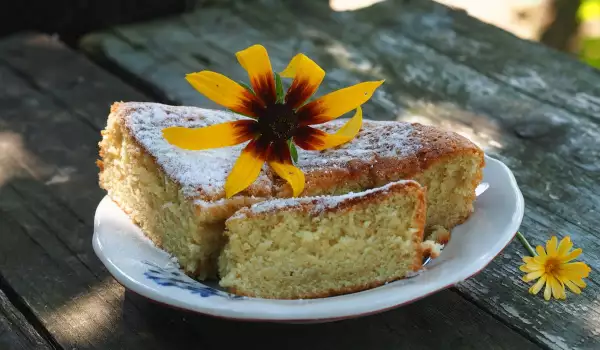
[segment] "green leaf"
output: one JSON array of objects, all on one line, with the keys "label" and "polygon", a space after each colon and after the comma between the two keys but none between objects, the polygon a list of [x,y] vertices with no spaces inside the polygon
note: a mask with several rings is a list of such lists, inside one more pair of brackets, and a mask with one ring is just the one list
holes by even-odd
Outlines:
[{"label": "green leaf", "polygon": [[277,103],[282,103],[284,99],[284,94],[282,82],[280,75],[276,72],[274,72],[275,78],[276,87]]},{"label": "green leaf", "polygon": [[250,86],[243,82],[239,81],[238,83],[243,87],[245,88],[254,95],[255,94],[253,90]]},{"label": "green leaf", "polygon": [[298,154],[297,149],[295,145],[291,139],[289,141],[288,139],[288,144],[293,163],[296,164],[298,161]]}]

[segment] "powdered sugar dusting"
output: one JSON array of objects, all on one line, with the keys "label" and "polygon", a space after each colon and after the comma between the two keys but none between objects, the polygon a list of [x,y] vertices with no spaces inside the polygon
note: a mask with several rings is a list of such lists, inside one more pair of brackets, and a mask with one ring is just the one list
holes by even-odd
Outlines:
[{"label": "powdered sugar dusting", "polygon": [[227,203],[227,199],[224,198],[213,201],[208,201],[200,199],[195,199],[194,202],[195,205],[205,209],[208,209],[221,207]]},{"label": "powdered sugar dusting", "polygon": [[[253,205],[249,209],[250,213],[255,214],[292,209],[300,206],[304,204],[308,204],[312,205],[311,213],[317,214],[329,209],[333,209],[345,201],[363,197],[373,193],[378,193],[385,194],[393,187],[399,185],[409,183],[417,183],[412,180],[402,180],[393,182],[380,187],[356,193],[352,192],[343,195],[331,196],[326,195],[324,196],[302,197],[294,198],[276,199],[258,203]],[[235,214],[232,218],[242,218],[247,216],[247,212],[241,211]]]},{"label": "powdered sugar dusting", "polygon": [[[163,138],[162,129],[173,126],[199,127],[246,118],[233,113],[194,107],[171,106],[155,103],[123,103],[122,107],[130,112],[125,116],[127,127],[142,146],[153,156],[169,177],[180,184],[184,195],[189,198],[199,198],[210,202],[223,198],[225,180],[245,144],[229,147],[198,151],[192,151],[181,149],[170,144]],[[311,151],[299,150],[298,166],[309,176],[311,171],[318,171],[327,168],[346,168],[349,161],[358,161],[370,162],[382,157],[403,157],[415,155],[421,148],[421,136],[413,131],[413,127],[410,123],[391,121],[377,121],[365,120],[361,132],[350,142],[337,148],[323,151]],[[256,183],[268,189],[273,187],[271,180],[274,176],[265,165]],[[336,120],[316,127],[327,132],[334,132],[342,126],[345,120]]]},{"label": "powdered sugar dusting", "polygon": [[[410,123],[391,121],[380,121],[364,120],[361,132],[350,142],[337,148],[325,150],[321,152],[312,152],[299,150],[298,166],[308,168],[329,166],[327,167],[345,166],[348,161],[355,160],[371,161],[376,158],[380,157],[404,157],[415,155],[421,147],[419,135],[413,133],[413,128]],[[327,132],[333,133],[341,127],[347,120],[336,120],[324,125],[320,125],[316,127]]]},{"label": "powdered sugar dusting", "polygon": [[[126,124],[135,138],[150,153],[169,176],[181,185],[185,196],[194,197],[200,194],[206,194],[209,198],[223,191],[225,180],[243,146],[239,145],[231,147],[198,151],[184,150],[170,144],[164,139],[162,132],[164,128],[173,126],[196,127],[201,127],[213,124],[241,119],[244,117],[228,112],[190,107],[175,107],[151,103],[131,103],[126,106],[135,108],[126,120]],[[262,181],[269,181],[262,173]]]}]

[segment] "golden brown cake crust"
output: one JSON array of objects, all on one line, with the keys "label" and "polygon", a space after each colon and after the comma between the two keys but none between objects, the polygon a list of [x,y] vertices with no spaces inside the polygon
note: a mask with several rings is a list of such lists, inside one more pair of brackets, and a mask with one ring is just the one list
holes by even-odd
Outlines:
[{"label": "golden brown cake crust", "polygon": [[[390,182],[410,178],[437,163],[461,154],[476,156],[480,159],[480,167],[484,166],[484,152],[468,139],[455,133],[416,123],[373,121],[365,120],[362,129],[354,140],[337,148],[318,152],[312,151],[300,151],[299,166],[305,174],[306,182],[305,191],[300,195],[307,196],[326,194],[341,194],[381,186]],[[128,120],[132,120],[132,114],[143,111],[143,118],[151,119],[157,111],[163,111],[179,117],[153,125],[156,130],[149,130],[161,137],[159,126],[188,125],[204,117],[207,113],[214,114],[211,120],[225,121],[239,119],[239,115],[193,107],[172,106],[154,103],[126,102],[112,104],[111,112],[117,115],[120,122],[125,124],[140,147],[148,152],[162,169],[184,188],[194,184],[184,183],[173,174],[173,169],[168,169],[150,145],[154,140],[149,141],[134,131]],[[291,196],[291,187],[266,166],[257,180],[237,196],[264,198],[286,198]],[[224,198],[224,188],[217,185],[209,188],[197,187],[189,197],[210,203]],[[323,130],[330,132],[339,128],[344,121],[335,120],[319,127]],[[231,166],[241,150],[241,146],[221,149],[229,153]]]},{"label": "golden brown cake crust", "polygon": [[[232,113],[192,107],[171,106],[162,104],[137,102],[117,102],[112,105],[109,120],[113,120],[136,147],[129,147],[130,152],[148,156],[148,162],[142,166],[155,165],[191,205],[195,213],[194,221],[206,225],[206,229],[199,229],[195,237],[211,237],[216,234],[207,232],[211,224],[221,224],[239,209],[254,203],[275,198],[288,198],[291,194],[290,186],[265,166],[259,177],[248,189],[229,199],[224,199],[224,181],[244,145],[205,151],[185,151],[167,144],[162,135],[162,129],[171,125],[197,127],[243,118]],[[484,164],[483,151],[467,139],[455,133],[419,124],[365,120],[362,129],[354,140],[337,148],[318,152],[300,150],[299,167],[306,175],[306,186],[302,196],[342,194],[379,187],[394,181],[418,177],[429,169],[462,155],[473,157],[479,165],[477,176],[470,176],[473,191],[464,196],[466,203],[475,199],[474,189],[481,179],[481,170]],[[111,189],[103,183],[102,176],[109,164],[105,162],[105,154],[111,146],[109,142],[101,142],[97,164],[100,171],[100,186],[111,193]],[[470,211],[461,209],[445,226],[449,229],[468,219]],[[203,274],[214,274],[205,270],[209,267],[198,264],[183,266],[192,277]],[[345,121],[336,120],[317,127],[329,132],[337,130]],[[205,245],[204,241],[193,242],[200,247]]]},{"label": "golden brown cake crust", "polygon": [[401,193],[405,195],[409,195],[413,192],[418,192],[419,206],[425,208],[425,199],[423,195],[424,188],[416,182],[411,180],[406,180],[388,184],[382,187],[364,191],[361,193],[351,193],[334,197],[324,196],[276,199],[265,202],[261,202],[250,207],[245,207],[239,210],[226,221],[243,219],[260,216],[269,215],[275,211],[280,212],[288,211],[307,212],[312,211],[316,213],[336,212],[336,213],[344,211],[354,206],[358,203],[369,204],[381,200],[382,196],[389,193]]}]

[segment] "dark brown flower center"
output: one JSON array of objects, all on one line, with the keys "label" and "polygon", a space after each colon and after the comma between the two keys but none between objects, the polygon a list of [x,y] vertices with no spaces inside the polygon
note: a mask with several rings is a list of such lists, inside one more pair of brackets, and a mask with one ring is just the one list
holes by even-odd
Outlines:
[{"label": "dark brown flower center", "polygon": [[292,108],[285,104],[279,104],[275,103],[268,106],[262,111],[258,120],[258,127],[261,135],[271,141],[284,141],[290,139],[295,133],[298,126],[298,117]]}]

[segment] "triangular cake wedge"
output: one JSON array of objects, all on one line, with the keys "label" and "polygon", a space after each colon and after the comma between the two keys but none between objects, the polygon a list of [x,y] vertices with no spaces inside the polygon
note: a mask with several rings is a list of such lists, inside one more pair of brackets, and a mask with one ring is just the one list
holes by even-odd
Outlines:
[{"label": "triangular cake wedge", "polygon": [[[265,166],[258,178],[247,190],[229,199],[224,199],[224,184],[227,176],[244,145],[201,151],[186,151],[170,145],[162,136],[162,129],[171,126],[199,127],[244,118],[233,113],[192,107],[171,106],[154,103],[130,102],[113,104],[100,144],[99,177],[100,186],[107,190],[108,194],[157,245],[176,257],[186,273],[200,279],[217,276],[217,259],[225,242],[223,234],[225,220],[241,208],[269,199],[291,197],[290,186]],[[426,230],[436,227],[450,229],[466,220],[472,212],[476,186],[481,180],[484,161],[483,151],[467,139],[455,133],[424,125],[401,122],[365,120],[359,135],[350,142],[337,148],[318,152],[300,150],[298,164],[306,177],[306,187],[301,196],[335,195],[375,188],[401,179],[414,179],[427,189],[427,215]],[[336,131],[344,121],[336,120],[319,127],[326,131]]]},{"label": "triangular cake wedge", "polygon": [[423,262],[422,244],[426,210],[424,190],[416,181],[400,181],[362,192],[335,196],[307,197],[271,200],[255,204],[249,208],[243,208],[226,221],[226,235],[228,240],[219,261],[221,279],[220,284],[235,294],[262,298],[283,299],[301,299],[325,297],[365,290],[402,278],[421,269]]}]

